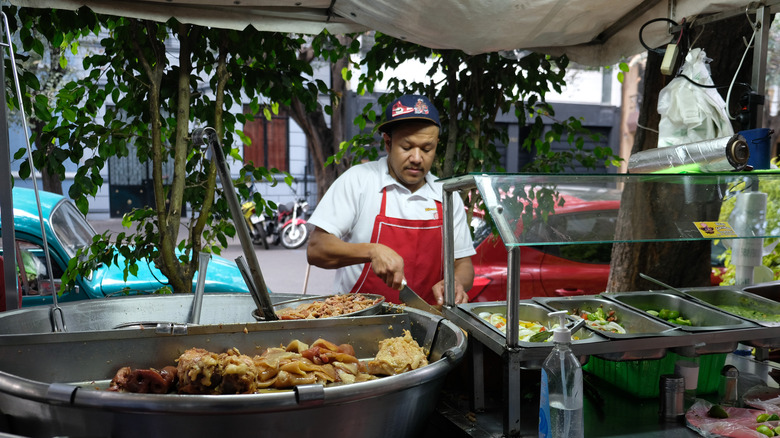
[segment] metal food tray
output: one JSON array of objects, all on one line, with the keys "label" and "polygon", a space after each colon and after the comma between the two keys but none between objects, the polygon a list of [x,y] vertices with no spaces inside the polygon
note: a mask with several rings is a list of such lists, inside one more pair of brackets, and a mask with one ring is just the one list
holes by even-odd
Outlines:
[{"label": "metal food tray", "polygon": [[[537,322],[549,328],[558,323],[557,318],[548,317],[549,309],[529,300],[518,302],[518,316],[521,321]],[[467,311],[476,319],[505,338],[506,334],[479,316],[480,312],[500,313],[507,316],[507,304],[504,300],[494,302],[482,302],[462,304],[458,306]],[[606,339],[594,331],[583,327],[572,333],[572,337],[577,336],[581,339],[572,340],[572,344],[582,344],[605,341]],[[552,348],[552,342],[541,342],[519,341],[518,345],[523,348]]]},{"label": "metal food tray", "polygon": [[778,302],[780,302],[780,282],[772,282],[762,283],[750,286],[744,287],[742,291],[757,295],[762,297],[768,299]]},{"label": "metal food tray", "polygon": [[[780,304],[776,301],[748,292],[741,290],[737,290],[735,286],[727,286],[727,287],[682,289],[682,292],[687,296],[698,302],[717,310],[754,323],[760,326],[767,327],[780,327],[780,322],[772,322],[746,317],[729,312],[718,307],[718,305],[737,305],[755,309],[763,312],[780,314]],[[742,343],[756,347],[768,347],[775,348],[780,347],[780,338],[758,338],[742,341]]]},{"label": "metal food tray", "polygon": [[[648,337],[673,336],[677,334],[672,325],[658,320],[622,305],[614,301],[595,296],[580,296],[578,297],[536,297],[532,300],[552,310],[566,310],[571,314],[576,310],[591,311],[601,306],[608,312],[613,309],[619,316],[619,322],[628,333],[623,334],[601,331],[597,333],[611,339],[636,339]],[[666,354],[667,348],[662,346],[648,347],[643,344],[637,344],[637,350],[600,354],[596,356],[609,360],[619,361],[624,360],[646,360],[663,358]]]},{"label": "metal food tray", "polygon": [[720,310],[714,309],[710,306],[706,306],[675,293],[650,291],[640,291],[638,292],[604,293],[599,296],[609,299],[614,300],[625,306],[642,313],[652,318],[664,321],[662,318],[651,315],[646,311],[665,308],[678,311],[680,315],[691,321],[692,325],[690,326],[673,323],[680,330],[688,332],[709,331],[748,328],[754,328],[756,324]]},{"label": "metal food tray", "polygon": [[619,324],[625,328],[625,334],[602,331],[598,333],[609,338],[624,339],[665,335],[675,335],[674,331],[670,330],[674,326],[644,313],[624,306],[617,302],[596,296],[584,296],[580,297],[535,297],[534,301],[553,310],[566,310],[572,315],[576,309],[590,312],[602,306],[606,312],[613,310],[619,315]]},{"label": "metal food tray", "polygon": [[[675,293],[651,291],[639,291],[635,292],[604,293],[599,296],[616,301],[623,305],[660,321],[665,321],[661,318],[649,314],[646,310],[655,310],[666,309],[678,311],[681,316],[691,321],[692,326],[673,324],[682,332],[696,332],[748,328],[755,328],[756,324],[701,304]],[[700,345],[674,348],[673,351],[686,356],[717,353],[728,353],[735,350],[739,344],[736,340],[727,342],[716,342]]]},{"label": "metal food tray", "polygon": [[729,312],[718,307],[720,305],[727,305],[740,306],[770,314],[776,314],[780,315],[780,302],[775,301],[743,290],[737,290],[734,285],[730,287],[706,288],[698,288],[684,289],[683,291],[686,295],[699,302],[729,314],[765,327],[776,327],[780,326],[780,322],[774,322],[751,318]]},{"label": "metal food tray", "polygon": [[[349,317],[371,315],[378,314],[382,308],[385,298],[383,295],[361,293],[365,298],[372,300],[378,300],[374,305],[358,311],[338,316],[340,317]],[[315,296],[310,296],[282,302],[273,305],[275,311],[290,308],[295,308],[303,304],[309,304],[318,301],[322,301],[337,295],[313,295]],[[252,313],[256,316],[256,311]]]}]

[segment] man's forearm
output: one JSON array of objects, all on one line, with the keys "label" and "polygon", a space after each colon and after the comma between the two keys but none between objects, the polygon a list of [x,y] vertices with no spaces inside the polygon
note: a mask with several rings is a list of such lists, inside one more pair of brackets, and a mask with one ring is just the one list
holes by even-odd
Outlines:
[{"label": "man's forearm", "polygon": [[474,275],[474,268],[470,257],[463,257],[465,258],[456,259],[454,263],[454,274],[455,280],[459,282],[463,287],[465,292],[466,291],[470,290],[473,285]]},{"label": "man's forearm", "polygon": [[316,228],[310,237],[309,244],[307,250],[307,259],[309,264],[325,269],[336,269],[342,267],[362,263],[370,262],[370,243],[348,243],[343,241],[337,237],[318,228]]}]

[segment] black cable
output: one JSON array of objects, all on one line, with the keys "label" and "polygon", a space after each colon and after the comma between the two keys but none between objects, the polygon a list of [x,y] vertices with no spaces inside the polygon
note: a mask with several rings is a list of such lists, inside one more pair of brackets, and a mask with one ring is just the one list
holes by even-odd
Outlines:
[{"label": "black cable", "polygon": [[[680,73],[677,76],[684,78],[692,84],[699,87],[704,88],[712,88],[717,89],[728,88],[728,85],[707,85],[696,82],[684,74]],[[752,91],[752,86],[747,83],[740,82],[736,85],[741,85]]]},{"label": "black cable", "polygon": [[647,45],[644,41],[642,35],[644,28],[650,24],[661,21],[667,22],[672,24],[677,27],[678,23],[673,20],[666,18],[656,18],[650,20],[643,24],[639,31],[639,40],[643,47],[648,51],[656,52],[657,53],[662,54],[666,51],[660,48],[664,46],[660,46],[656,48],[652,48]]}]

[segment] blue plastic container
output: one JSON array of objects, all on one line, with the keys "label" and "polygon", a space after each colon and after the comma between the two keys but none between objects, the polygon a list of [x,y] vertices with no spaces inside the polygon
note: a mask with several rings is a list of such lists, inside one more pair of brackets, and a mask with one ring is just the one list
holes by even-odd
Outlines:
[{"label": "blue plastic container", "polygon": [[770,169],[770,144],[771,136],[770,129],[766,128],[759,128],[748,130],[740,131],[739,134],[745,137],[749,147],[750,155],[747,164],[751,166],[755,169]]}]

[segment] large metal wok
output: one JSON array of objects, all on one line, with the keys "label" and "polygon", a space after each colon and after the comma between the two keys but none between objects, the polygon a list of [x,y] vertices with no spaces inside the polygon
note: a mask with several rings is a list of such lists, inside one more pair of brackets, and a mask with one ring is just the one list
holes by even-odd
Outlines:
[{"label": "large metal wok", "polygon": [[[191,322],[196,303],[192,294],[173,294],[123,297],[65,303],[60,306],[60,313],[68,332],[120,329],[125,328],[148,328],[155,329],[158,324],[171,326],[186,325]],[[202,296],[199,324],[206,325],[257,322],[252,314],[256,309],[253,299],[249,294],[207,293]],[[42,306],[4,312],[0,312],[0,336],[7,334],[27,334],[52,332],[51,313],[49,308]],[[270,295],[270,301],[280,308],[298,303],[300,299],[315,300],[323,297],[310,295],[274,293]],[[370,309],[376,313],[382,308]]]},{"label": "large metal wok", "polygon": [[[109,330],[0,336],[0,431],[33,437],[69,436],[90,437],[158,437],[271,436],[320,437],[325,434],[353,437],[413,436],[420,433],[433,409],[445,376],[463,357],[467,341],[462,330],[446,319],[413,309],[363,317],[297,321],[279,321],[216,325],[189,325],[185,334],[163,334],[153,330]],[[187,348],[200,347],[219,352],[235,346],[244,354],[258,354],[267,347],[285,345],[294,339],[309,343],[319,338],[353,345],[359,358],[374,357],[381,339],[402,335],[406,328],[421,345],[427,337],[433,337],[428,366],[403,374],[372,381],[333,387],[306,385],[293,390],[247,395],[161,395],[118,393],[100,390],[121,366],[159,368],[172,364]]]}]

